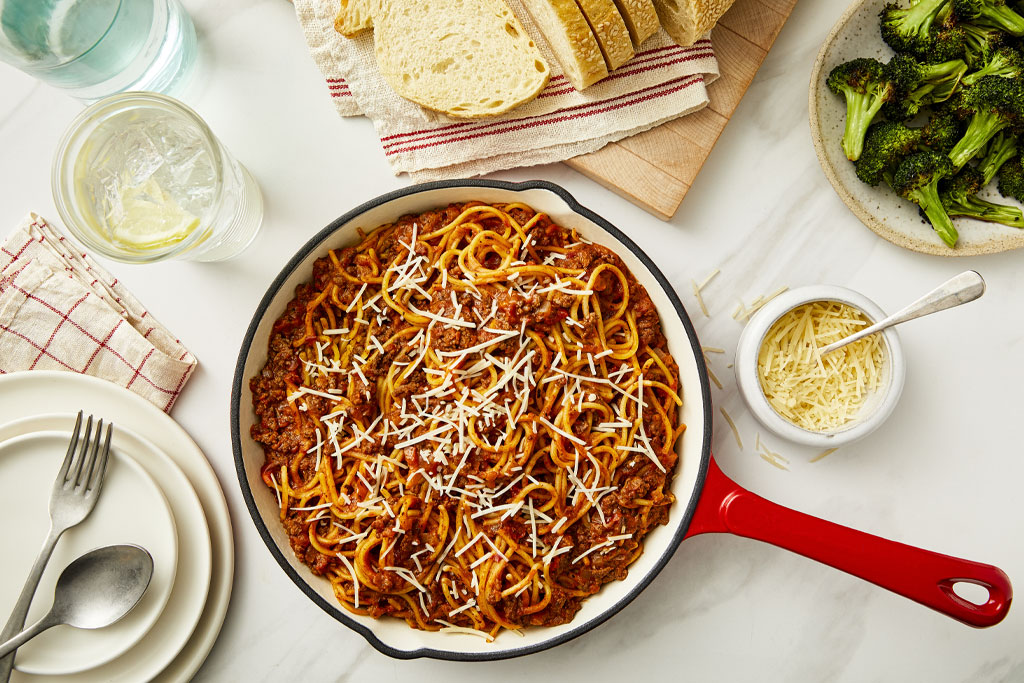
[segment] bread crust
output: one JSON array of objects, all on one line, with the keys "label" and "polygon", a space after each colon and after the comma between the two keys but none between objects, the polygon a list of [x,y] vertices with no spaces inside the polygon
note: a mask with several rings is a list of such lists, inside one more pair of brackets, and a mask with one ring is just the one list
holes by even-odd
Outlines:
[{"label": "bread crust", "polygon": [[340,7],[335,19],[334,26],[335,30],[346,38],[353,38],[371,29],[373,25],[372,12],[369,0],[340,0]]},{"label": "bread crust", "polygon": [[577,90],[582,90],[608,76],[608,68],[598,42],[575,0],[523,0],[524,4],[547,39],[562,66],[566,76]]},{"label": "bread crust", "polygon": [[690,46],[712,28],[733,3],[733,0],[652,0],[662,25],[674,41],[681,46]]},{"label": "bread crust", "polygon": [[609,71],[619,68],[633,57],[634,53],[631,39],[626,25],[613,0],[576,0],[594,35],[597,40]]},{"label": "bread crust", "polygon": [[616,5],[628,29],[634,48],[639,49],[642,44],[659,30],[660,24],[657,13],[651,0],[615,0]]}]

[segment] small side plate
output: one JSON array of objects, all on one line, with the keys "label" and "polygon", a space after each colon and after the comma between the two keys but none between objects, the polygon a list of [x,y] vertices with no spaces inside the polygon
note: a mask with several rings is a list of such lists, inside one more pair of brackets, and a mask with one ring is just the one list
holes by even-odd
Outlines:
[{"label": "small side plate", "polygon": [[[924,253],[945,256],[964,256],[995,253],[1024,247],[1024,230],[965,218],[953,218],[960,235],[956,248],[949,248],[919,214],[916,206],[898,197],[883,183],[875,187],[864,184],[856,177],[853,163],[846,158],[840,144],[845,123],[845,102],[826,87],[827,74],[837,65],[857,57],[871,57],[887,62],[894,53],[881,38],[878,27],[878,15],[889,0],[855,0],[835,24],[821,47],[812,71],[809,90],[809,112],[811,136],[821,166],[827,178],[844,203],[869,229],[897,246]],[[980,195],[998,203],[1014,203],[995,192],[994,185]]]},{"label": "small side plate", "polygon": [[[90,517],[63,535],[45,569],[26,621],[33,624],[47,612],[53,601],[53,590],[60,573],[75,558],[95,548],[116,543],[135,543],[151,553],[155,567],[152,581],[141,601],[125,618],[106,628],[89,630],[60,626],[45,632],[21,648],[14,664],[19,671],[43,675],[71,674],[97,667],[124,653],[144,637],[163,612],[173,586],[177,564],[178,542],[175,521],[163,492],[122,441],[114,437],[105,485]],[[49,519],[47,508],[53,481],[61,465],[71,432],[41,431],[0,442],[0,480],[9,484],[0,500],[0,533],[9,555],[0,566],[0,613],[6,614],[14,604],[26,575],[46,534]]]}]

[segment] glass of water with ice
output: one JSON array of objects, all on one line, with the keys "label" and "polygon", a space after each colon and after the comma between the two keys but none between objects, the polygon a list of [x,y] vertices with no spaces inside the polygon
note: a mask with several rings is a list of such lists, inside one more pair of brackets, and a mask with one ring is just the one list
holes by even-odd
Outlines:
[{"label": "glass of water with ice", "polygon": [[144,90],[173,93],[180,89],[191,73],[197,52],[196,33],[191,19],[178,0],[0,0],[0,60],[88,102],[113,93],[131,90]]},{"label": "glass of water with ice", "polygon": [[173,98],[153,93],[132,92],[109,96],[85,109],[66,131],[55,156],[52,174],[54,201],[69,231],[91,250],[113,259],[133,263],[149,263],[172,259],[214,261],[234,257],[247,247],[256,236],[262,220],[263,208],[261,191],[249,172],[230,154],[193,110]]}]

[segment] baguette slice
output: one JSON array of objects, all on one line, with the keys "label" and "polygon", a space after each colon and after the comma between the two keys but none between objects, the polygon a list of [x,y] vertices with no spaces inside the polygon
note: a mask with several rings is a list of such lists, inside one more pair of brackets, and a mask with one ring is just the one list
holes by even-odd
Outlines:
[{"label": "baguette slice", "polygon": [[647,39],[658,31],[660,27],[658,16],[651,0],[615,0],[617,6],[630,34],[634,47],[638,49]]},{"label": "baguette slice", "polygon": [[627,27],[613,0],[576,0],[598,42],[609,71],[616,69],[631,59],[634,53]]},{"label": "baguette slice", "polygon": [[656,10],[662,25],[673,40],[681,46],[689,46],[710,30],[732,4],[733,0],[653,0]]},{"label": "baguette slice", "polygon": [[608,70],[598,42],[575,0],[523,0],[523,3],[550,44],[568,79],[577,90],[582,90],[607,76]]},{"label": "baguette slice", "polygon": [[347,38],[352,38],[372,28],[373,24],[370,0],[340,0],[340,8],[335,20],[334,27],[337,32]]},{"label": "baguette slice", "polygon": [[541,53],[504,0],[373,0],[374,48],[381,74],[399,95],[425,107],[457,117],[472,118],[498,115],[536,97],[547,83],[551,72]]}]

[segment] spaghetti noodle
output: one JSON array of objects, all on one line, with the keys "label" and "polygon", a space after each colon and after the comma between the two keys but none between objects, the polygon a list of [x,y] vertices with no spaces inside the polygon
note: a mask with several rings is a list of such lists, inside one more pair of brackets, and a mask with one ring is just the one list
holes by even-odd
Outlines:
[{"label": "spaghetti noodle", "polygon": [[340,603],[354,614],[401,617],[413,628],[475,633],[491,639],[502,629],[566,623],[605,582],[626,577],[627,567],[641,554],[644,534],[668,518],[677,441],[686,427],[677,420],[681,403],[677,366],[670,355],[653,302],[616,254],[583,238],[523,204],[491,205],[471,203],[405,217],[367,233],[357,246],[332,251],[314,263],[312,281],[302,284],[272,329],[266,366],[250,383],[257,419],[251,434],[265,449],[264,481],[278,496],[281,520],[298,558],[329,580]]}]

